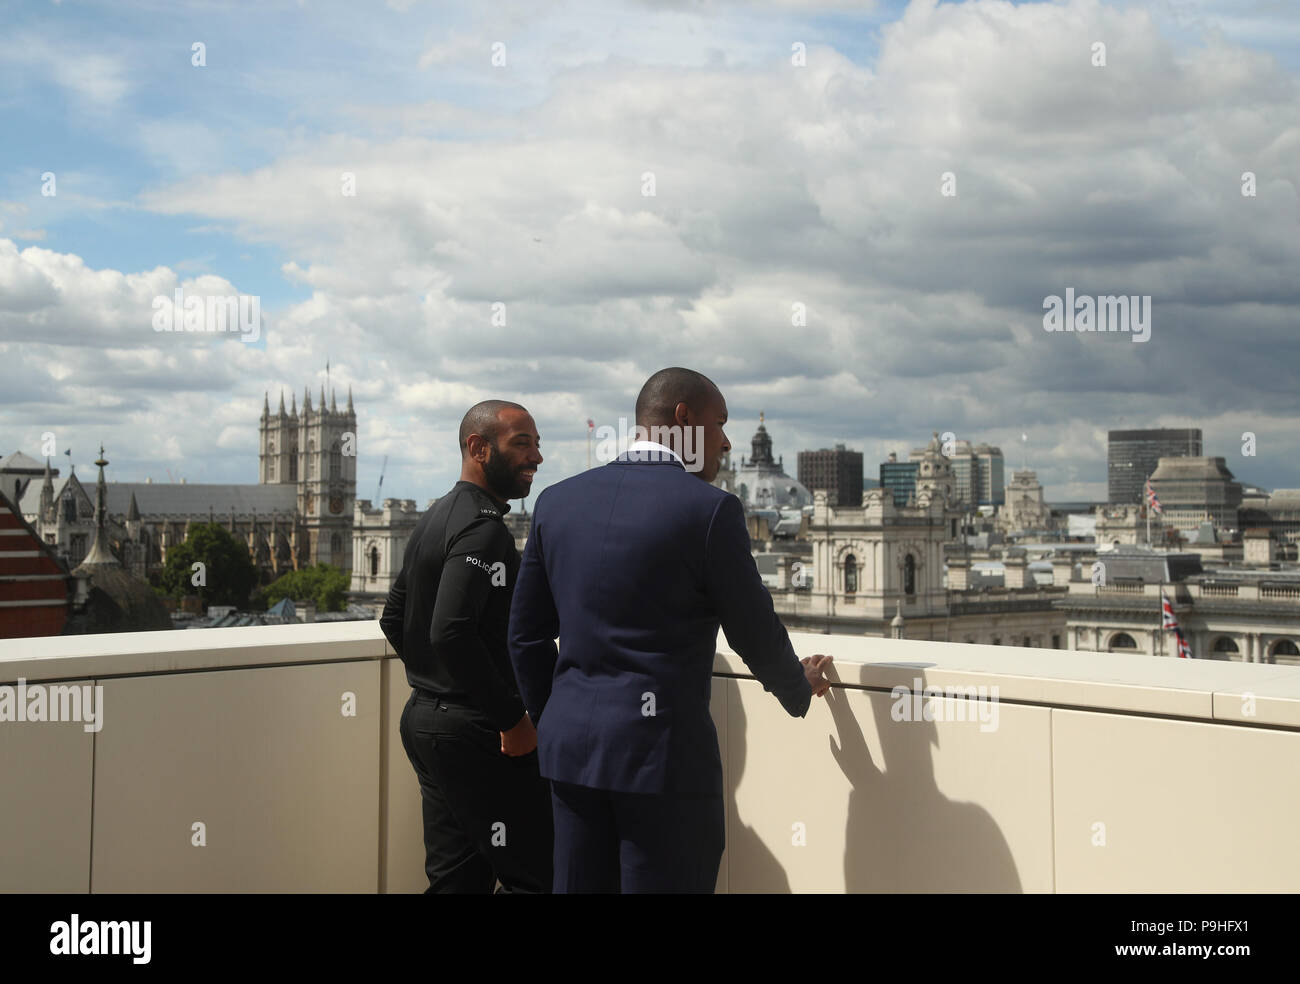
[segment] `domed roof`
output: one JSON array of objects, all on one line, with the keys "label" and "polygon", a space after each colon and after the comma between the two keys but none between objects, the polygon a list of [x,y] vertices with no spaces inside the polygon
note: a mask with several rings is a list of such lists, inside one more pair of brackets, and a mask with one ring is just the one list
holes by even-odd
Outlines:
[{"label": "domed roof", "polygon": [[147,583],[131,575],[119,565],[95,565],[91,567],[79,567],[78,571],[89,573],[89,588],[84,615],[84,633],[141,631],[171,629],[172,623],[164,603]]},{"label": "domed roof", "polygon": [[813,503],[812,494],[801,483],[787,475],[772,454],[772,440],[764,425],[764,415],[760,412],[760,423],[752,441],[753,456],[748,460],[742,459],[742,465],[735,470],[733,491],[749,509],[800,509]]},{"label": "domed roof", "polygon": [[798,509],[812,504],[812,494],[799,482],[778,469],[754,467],[746,465],[736,472],[734,493],[750,508],[789,509]]}]

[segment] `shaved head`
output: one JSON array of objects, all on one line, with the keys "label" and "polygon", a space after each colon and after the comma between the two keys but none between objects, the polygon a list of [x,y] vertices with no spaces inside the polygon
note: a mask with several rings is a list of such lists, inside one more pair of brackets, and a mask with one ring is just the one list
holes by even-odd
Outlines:
[{"label": "shaved head", "polygon": [[709,378],[698,372],[680,367],[669,367],[656,372],[643,385],[637,399],[635,408],[636,424],[646,427],[674,423],[676,406],[683,403],[694,412],[701,413],[712,400],[721,396],[717,387]]},{"label": "shaved head", "polygon": [[526,412],[525,408],[516,403],[502,400],[485,400],[471,407],[466,413],[461,422],[458,439],[462,457],[468,453],[468,439],[473,434],[478,434],[495,447],[502,424],[499,418],[501,410],[512,409]]}]

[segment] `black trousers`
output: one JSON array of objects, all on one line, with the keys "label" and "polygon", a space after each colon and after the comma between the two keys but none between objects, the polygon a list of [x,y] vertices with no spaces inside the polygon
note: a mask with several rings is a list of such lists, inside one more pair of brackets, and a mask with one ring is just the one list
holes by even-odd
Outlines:
[{"label": "black trousers", "polygon": [[506,893],[549,893],[552,881],[553,826],[548,782],[540,776],[536,751],[525,756],[511,757],[500,752],[500,734],[481,711],[414,690],[401,715],[400,731],[404,747],[417,775],[421,790],[428,893],[491,893],[497,881]]},{"label": "black trousers", "polygon": [[623,793],[552,781],[555,832],[554,893],[714,893],[725,841],[725,820],[723,796]]}]

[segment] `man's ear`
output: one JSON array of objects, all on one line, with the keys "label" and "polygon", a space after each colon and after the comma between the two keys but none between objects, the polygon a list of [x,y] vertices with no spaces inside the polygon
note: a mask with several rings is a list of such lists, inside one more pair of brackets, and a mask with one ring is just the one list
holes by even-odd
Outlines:
[{"label": "man's ear", "polygon": [[675,406],[674,415],[674,421],[677,426],[687,426],[689,423],[690,411],[688,406],[684,402],[680,402]]}]

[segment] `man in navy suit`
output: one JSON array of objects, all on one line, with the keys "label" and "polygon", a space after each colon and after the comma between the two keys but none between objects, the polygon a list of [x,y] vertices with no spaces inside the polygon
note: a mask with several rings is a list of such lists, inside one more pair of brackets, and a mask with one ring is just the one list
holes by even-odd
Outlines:
[{"label": "man in navy suit", "polygon": [[814,692],[820,697],[830,687],[821,672],[829,657],[797,658],[752,558],[742,505],[734,495],[710,484],[730,446],[723,429],[728,413],[722,394],[709,378],[690,370],[670,367],[651,376],[636,399],[637,442],[616,460],[547,488],[538,499],[515,590],[509,628],[509,649],[523,703],[537,727],[540,774],[553,781],[554,892],[713,892],[724,843],[722,769],[716,733],[709,711],[711,675],[719,626],[754,674],[792,716],[804,717]]}]

